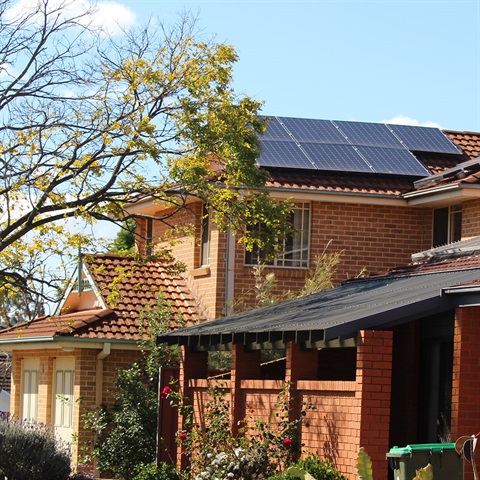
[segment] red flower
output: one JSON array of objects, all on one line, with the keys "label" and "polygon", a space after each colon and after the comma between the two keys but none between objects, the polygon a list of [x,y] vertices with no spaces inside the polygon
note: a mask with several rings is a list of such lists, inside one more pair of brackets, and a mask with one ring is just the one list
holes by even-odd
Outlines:
[{"label": "red flower", "polygon": [[292,440],[288,437],[283,440],[283,446],[287,448],[289,448],[292,444]]},{"label": "red flower", "polygon": [[165,386],[161,392],[161,398],[163,399],[167,398],[171,391],[172,391],[170,387],[169,386]]},{"label": "red flower", "polygon": [[179,440],[183,442],[184,441],[188,438],[187,437],[186,433],[182,432],[178,435]]}]

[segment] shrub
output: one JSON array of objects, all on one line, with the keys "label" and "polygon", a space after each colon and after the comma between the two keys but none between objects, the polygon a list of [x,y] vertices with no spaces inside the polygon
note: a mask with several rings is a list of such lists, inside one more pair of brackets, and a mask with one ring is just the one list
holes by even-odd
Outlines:
[{"label": "shrub", "polygon": [[154,462],[147,464],[141,464],[136,468],[137,473],[133,480],[180,480],[180,476],[174,466],[162,462],[158,464],[158,465]]},{"label": "shrub", "polygon": [[326,460],[322,460],[317,457],[309,456],[304,459],[297,462],[297,466],[311,474],[316,480],[346,480],[346,477],[336,469],[332,462]]},{"label": "shrub", "polygon": [[71,471],[69,452],[61,446],[55,438],[53,431],[45,426],[38,424],[20,422],[11,420],[7,421],[3,420],[0,423],[0,472],[10,480],[67,480]]}]

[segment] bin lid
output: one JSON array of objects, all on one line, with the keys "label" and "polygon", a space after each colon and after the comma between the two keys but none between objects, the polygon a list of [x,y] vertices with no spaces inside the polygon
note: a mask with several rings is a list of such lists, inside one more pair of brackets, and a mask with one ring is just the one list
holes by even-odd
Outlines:
[{"label": "bin lid", "polygon": [[404,447],[398,447],[396,446],[391,448],[386,457],[392,457],[411,456],[416,452],[442,453],[442,452],[451,450],[455,451],[455,443],[433,443],[431,444],[414,444],[408,445]]}]

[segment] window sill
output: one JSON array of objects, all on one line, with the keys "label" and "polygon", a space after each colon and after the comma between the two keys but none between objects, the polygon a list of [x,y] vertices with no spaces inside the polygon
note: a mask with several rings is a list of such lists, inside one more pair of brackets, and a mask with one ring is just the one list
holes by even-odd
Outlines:
[{"label": "window sill", "polygon": [[206,266],[202,267],[200,267],[192,270],[191,273],[192,277],[196,278],[199,277],[206,276],[210,275],[211,271],[210,272],[210,267]]}]

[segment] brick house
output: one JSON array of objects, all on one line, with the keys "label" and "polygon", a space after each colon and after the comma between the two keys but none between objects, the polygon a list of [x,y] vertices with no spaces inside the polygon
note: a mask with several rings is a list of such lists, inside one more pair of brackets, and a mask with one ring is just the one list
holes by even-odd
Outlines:
[{"label": "brick house", "polygon": [[[374,478],[386,479],[388,475],[387,453],[392,446],[422,443],[453,442],[461,436],[475,434],[480,423],[478,396],[480,378],[478,348],[480,337],[480,237],[416,255],[414,263],[365,278],[349,280],[334,289],[167,333],[159,337],[159,342],[182,346],[182,361],[178,384],[182,394],[192,399],[196,421],[201,424],[208,384],[218,379],[218,374],[212,375],[208,368],[208,351],[231,350],[231,370],[220,380],[230,406],[232,431],[244,420],[250,425],[257,418],[275,420],[273,408],[282,385],[290,382],[294,402],[291,408],[298,413],[301,402],[308,402],[317,408],[308,414],[308,427],[303,426],[300,433],[305,452],[328,458],[350,479],[356,479],[357,454],[361,446],[372,456]],[[285,361],[263,364],[260,355],[264,349],[285,349]],[[474,479],[472,472],[467,470],[464,479]],[[180,418],[178,428],[184,428]]]},{"label": "brick house", "polygon": [[[476,179],[480,149],[480,134],[400,126],[396,132],[380,124],[328,123],[298,119],[301,128],[294,139],[290,131],[293,119],[276,118],[261,141],[263,152],[258,165],[271,174],[266,186],[274,198],[293,198],[297,205],[291,219],[302,234],[286,241],[285,252],[267,267],[276,274],[279,291],[300,289],[315,258],[328,246],[333,251],[343,251],[343,260],[335,279],[337,285],[361,271],[376,272],[408,263],[412,252],[426,251],[435,245],[480,235],[479,207],[480,193]],[[39,421],[55,423],[57,411],[72,420],[68,427],[57,425],[66,437],[78,432],[80,444],[86,437],[79,427],[80,410],[76,402],[56,404],[59,384],[69,388],[73,399],[82,398],[90,407],[108,401],[116,369],[129,364],[138,357],[138,326],[135,321],[140,310],[161,290],[181,309],[188,320],[216,319],[230,313],[240,301],[248,306],[253,304],[252,266],[262,259],[262,251],[246,252],[232,234],[222,234],[209,220],[208,207],[192,198],[182,212],[169,219],[171,225],[193,225],[195,236],[178,236],[171,250],[175,259],[185,264],[186,272],[180,277],[171,277],[167,268],[160,262],[140,262],[113,256],[89,256],[84,259],[81,282],[73,283],[56,315],[37,319],[30,323],[0,332],[0,351],[11,351],[13,356],[12,413],[19,417],[30,417],[34,411]],[[146,197],[130,207],[131,213],[146,216],[138,221],[138,230],[143,239],[138,245],[139,254],[147,256],[164,248],[171,233],[167,224],[146,217],[153,214],[169,212]],[[204,357],[206,352],[185,351],[185,355],[202,356],[201,361],[190,363],[182,382],[192,377],[203,388],[206,381]],[[316,127],[331,132],[324,138],[303,138],[301,131],[309,135]],[[350,376],[344,383],[347,398],[356,396]],[[272,378],[268,395],[273,395],[282,379]],[[351,362],[357,345],[350,339],[347,343]],[[428,142],[414,143],[417,136],[422,140],[433,135],[433,146]],[[250,372],[244,372],[234,381],[245,382]],[[332,152],[339,157],[337,163],[329,162]],[[402,132],[411,143],[398,142]],[[351,470],[351,459],[339,465]],[[381,131],[385,138],[379,143],[377,134]],[[292,163],[277,161],[284,156]],[[421,183],[425,177],[434,183]],[[74,445],[74,463],[78,455]]]},{"label": "brick house", "polygon": [[127,368],[140,357],[137,341],[140,337],[138,315],[149,304],[154,304],[159,292],[163,292],[165,300],[172,302],[173,312],[181,312],[186,322],[197,321],[200,317],[196,302],[182,278],[172,273],[170,262],[155,261],[139,262],[129,258],[106,254],[102,255],[85,255],[64,299],[55,315],[41,317],[19,325],[0,331],[0,351],[9,351],[12,357],[11,416],[21,419],[29,419],[55,426],[56,433],[67,442],[72,442],[72,435],[78,439],[72,444],[72,465],[79,463],[79,445],[83,445],[90,434],[83,430],[81,420],[82,411],[89,411],[103,403],[112,405],[112,393],[118,368]]},{"label": "brick house", "polygon": [[[273,197],[278,199],[293,198],[296,204],[292,220],[302,234],[285,246],[285,253],[269,265],[265,273],[274,272],[278,282],[278,293],[301,288],[315,258],[328,247],[328,251],[343,251],[343,256],[335,280],[337,284],[364,271],[372,273],[408,263],[413,252],[480,234],[480,221],[477,214],[480,204],[480,187],[469,177],[440,189],[422,187],[418,190],[413,183],[426,176],[432,176],[475,158],[480,154],[480,133],[445,131],[420,127],[399,127],[413,130],[407,134],[421,137],[432,130],[460,149],[413,144],[396,160],[399,148],[378,147],[387,144],[388,138],[381,142],[376,138],[386,127],[382,124],[359,123],[356,131],[349,132],[356,122],[335,122],[353,137],[354,145],[345,145],[347,133],[333,140],[330,122],[298,119],[276,118],[271,122],[266,135],[261,140],[263,152],[258,164],[271,175],[266,187]],[[263,252],[246,252],[244,247],[236,243],[233,235],[220,233],[209,220],[206,206],[192,198],[187,208],[167,221],[176,226],[192,225],[196,237],[178,235],[172,248],[166,240],[172,234],[169,225],[146,218],[138,221],[138,231],[143,233],[143,241],[139,242],[139,249],[144,255],[165,247],[171,248],[175,258],[186,265],[186,281],[205,308],[206,317],[212,319],[231,313],[239,303],[252,307],[254,282],[251,270]],[[315,164],[298,159],[305,156],[295,140],[280,130],[295,120],[300,123],[296,126],[307,133],[303,144],[302,133],[293,133],[300,137],[300,147],[318,148],[307,156],[315,159]],[[169,213],[152,200],[146,198],[129,207],[132,214],[149,215]],[[349,149],[361,149],[366,158],[371,155],[374,160],[383,155],[377,172],[358,163]],[[345,156],[345,162],[334,163],[329,160],[331,155]],[[397,169],[403,162],[411,162],[414,156],[415,162],[408,170]],[[466,169],[474,173],[477,169],[475,163]],[[390,155],[393,166],[382,160]],[[453,180],[458,171],[450,172]],[[288,161],[277,161],[285,155]]]}]

